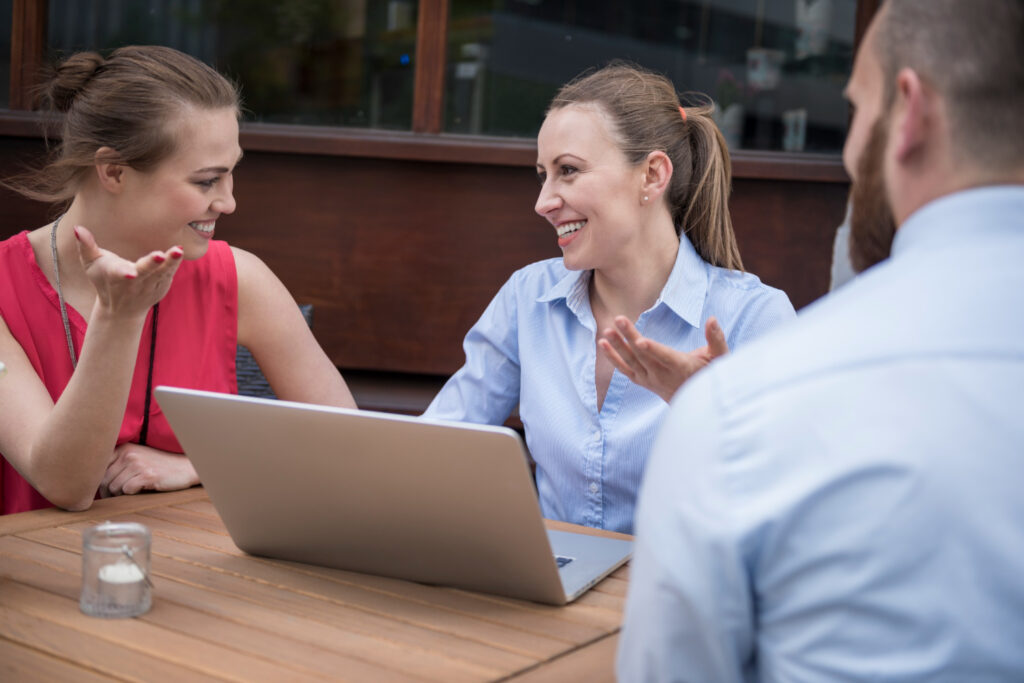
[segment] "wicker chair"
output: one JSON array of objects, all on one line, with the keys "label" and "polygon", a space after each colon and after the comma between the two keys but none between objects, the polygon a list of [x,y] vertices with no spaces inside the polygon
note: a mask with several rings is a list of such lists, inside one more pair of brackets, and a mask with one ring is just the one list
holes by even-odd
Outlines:
[{"label": "wicker chair", "polygon": [[[238,345],[236,356],[236,369],[239,395],[276,399],[277,398],[252,355],[246,347]],[[312,322],[313,308],[312,304],[303,304],[299,307],[307,323],[312,329]]]}]

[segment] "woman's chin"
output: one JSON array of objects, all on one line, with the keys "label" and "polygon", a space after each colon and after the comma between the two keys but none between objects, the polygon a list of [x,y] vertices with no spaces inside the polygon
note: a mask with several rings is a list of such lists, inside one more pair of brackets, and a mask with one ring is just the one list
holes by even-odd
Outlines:
[{"label": "woman's chin", "polygon": [[195,244],[195,243],[183,245],[183,259],[187,261],[197,260],[205,256],[209,249],[209,241],[206,241],[201,244]]},{"label": "woman's chin", "polygon": [[593,268],[593,265],[579,255],[571,250],[569,251],[563,250],[563,264],[566,269],[573,271],[589,270]]}]

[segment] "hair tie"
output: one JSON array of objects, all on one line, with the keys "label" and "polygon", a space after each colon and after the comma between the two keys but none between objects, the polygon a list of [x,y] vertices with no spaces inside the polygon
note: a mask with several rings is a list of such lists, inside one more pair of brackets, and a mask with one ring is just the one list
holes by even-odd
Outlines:
[{"label": "hair tie", "polygon": [[683,106],[679,106],[679,111],[681,115],[681,117],[684,122],[684,124],[687,120],[687,115],[685,110]]}]

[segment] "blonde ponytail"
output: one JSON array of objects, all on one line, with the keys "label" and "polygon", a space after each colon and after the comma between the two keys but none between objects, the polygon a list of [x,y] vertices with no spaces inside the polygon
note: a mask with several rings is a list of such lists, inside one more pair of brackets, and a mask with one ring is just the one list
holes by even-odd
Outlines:
[{"label": "blonde ponytail", "polygon": [[689,197],[678,223],[705,261],[717,266],[742,271],[742,261],[733,228],[728,203],[731,186],[731,163],[726,143],[719,129],[712,119],[713,105],[703,105],[698,107],[687,108],[687,124],[690,128],[689,137],[692,158],[691,189],[688,193]]}]

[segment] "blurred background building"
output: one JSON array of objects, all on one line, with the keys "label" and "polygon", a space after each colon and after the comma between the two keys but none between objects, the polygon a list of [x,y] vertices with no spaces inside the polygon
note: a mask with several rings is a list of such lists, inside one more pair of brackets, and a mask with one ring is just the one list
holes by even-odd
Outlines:
[{"label": "blurred background building", "polygon": [[[714,100],[717,120],[733,152],[733,216],[746,267],[786,292],[799,308],[827,291],[833,233],[844,214],[848,183],[839,158],[850,114],[841,96],[858,42],[880,0],[256,0],[0,0],[0,108],[0,173],[9,174],[39,160],[46,148],[32,96],[41,66],[78,50],[144,43],[167,44],[205,61],[240,83],[245,109],[241,141],[247,157],[236,173],[237,213],[218,223],[218,236],[258,254],[279,274],[300,302],[315,304],[315,333],[337,364],[352,378],[365,406],[415,411],[424,396],[461,364],[461,338],[510,272],[533,260],[559,255],[549,227],[535,213],[535,138],[550,98],[560,85],[583,71],[622,58],[664,73],[690,101]],[[43,224],[54,212],[0,189],[1,238]]]}]

